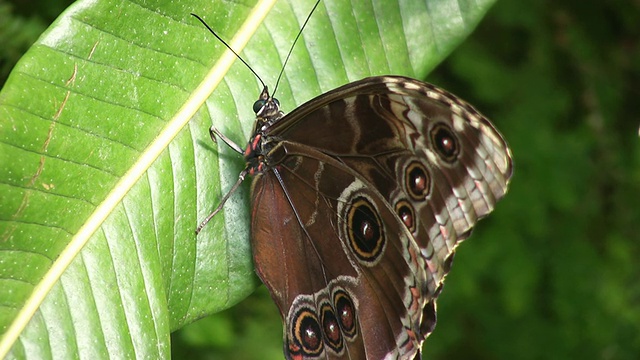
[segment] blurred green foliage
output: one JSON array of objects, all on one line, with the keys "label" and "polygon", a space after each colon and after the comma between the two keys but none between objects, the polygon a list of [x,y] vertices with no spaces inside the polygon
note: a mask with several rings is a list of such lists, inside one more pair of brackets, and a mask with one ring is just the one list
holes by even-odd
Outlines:
[{"label": "blurred green foliage", "polygon": [[[0,48],[0,84],[4,84],[12,68],[22,55],[33,43],[37,38],[47,27],[51,19],[44,19],[43,14],[29,14],[19,15],[16,10],[16,4],[4,0],[0,0],[0,44],[3,44]],[[64,8],[58,9],[63,10]]]},{"label": "blurred green foliage", "polygon": [[[497,3],[473,35],[427,79],[467,99],[495,122],[512,147],[516,168],[511,190],[491,217],[482,221],[473,237],[460,247],[439,304],[439,325],[424,346],[425,359],[631,359],[640,358],[640,151],[638,132],[640,117],[637,107],[640,77],[640,5],[639,1],[505,0]],[[279,316],[264,287],[238,306],[184,328],[173,335],[174,358],[207,359],[281,359],[282,333]],[[71,1],[0,1],[0,84],[4,81],[15,62],[45,28]]]},{"label": "blurred green foliage", "polygon": [[499,1],[469,40],[456,50],[430,79],[468,99],[494,120],[512,146],[515,162],[515,174],[510,192],[472,239],[461,247],[439,303],[439,326],[424,347],[430,359],[637,359],[640,355],[640,233],[640,147],[638,141],[639,114],[636,108],[640,68],[640,2],[596,1]]}]

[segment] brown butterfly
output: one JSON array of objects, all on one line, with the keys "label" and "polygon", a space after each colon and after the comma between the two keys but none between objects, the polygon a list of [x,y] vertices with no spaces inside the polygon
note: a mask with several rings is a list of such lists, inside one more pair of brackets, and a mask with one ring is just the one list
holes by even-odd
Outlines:
[{"label": "brown butterfly", "polygon": [[[400,76],[379,76],[356,81],[321,95],[285,115],[265,86],[253,108],[257,117],[253,133],[245,150],[232,146],[243,154],[247,164],[236,187],[247,174],[253,176],[251,191],[251,242],[256,270],[279,308],[284,324],[284,351],[287,359],[419,359],[422,342],[436,324],[436,301],[459,241],[468,237],[474,224],[492,211],[496,203],[506,192],[512,172],[511,154],[505,140],[490,122],[470,105],[453,95],[430,84]],[[215,134],[230,143],[223,135],[212,129]]]}]

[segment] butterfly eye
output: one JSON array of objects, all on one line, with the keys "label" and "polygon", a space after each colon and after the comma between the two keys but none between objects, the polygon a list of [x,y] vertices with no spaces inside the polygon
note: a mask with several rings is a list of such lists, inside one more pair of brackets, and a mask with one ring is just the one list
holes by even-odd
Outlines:
[{"label": "butterfly eye", "polygon": [[280,103],[278,99],[274,98],[272,98],[273,101],[277,108],[278,107],[280,106]]},{"label": "butterfly eye", "polygon": [[257,114],[264,106],[266,104],[266,100],[259,99],[261,100],[258,100],[254,103],[253,108],[254,113],[256,113]]},{"label": "butterfly eye", "polygon": [[348,211],[347,221],[348,223],[348,230],[347,235],[352,249],[355,255],[363,262],[370,266],[374,265],[383,253],[385,246],[385,238],[383,224],[372,202],[368,199],[364,197],[357,197],[353,202]]},{"label": "butterfly eye", "polygon": [[356,313],[355,308],[353,302],[348,294],[343,290],[338,290],[334,296],[334,305],[336,309],[339,319],[341,327],[348,339],[353,339],[356,334]]},{"label": "butterfly eye", "polygon": [[321,310],[321,314],[323,330],[325,337],[326,344],[333,349],[336,353],[340,353],[342,351],[343,345],[342,337],[339,323],[334,312],[329,304],[324,304]]},{"label": "butterfly eye", "polygon": [[406,188],[411,197],[415,200],[424,200],[430,191],[430,179],[426,167],[419,162],[412,162],[406,167],[405,174]]},{"label": "butterfly eye", "polygon": [[457,138],[451,128],[443,124],[437,124],[431,131],[431,140],[435,150],[442,160],[448,163],[453,163],[457,158],[460,152],[460,146]]},{"label": "butterfly eye", "polygon": [[412,234],[415,230],[415,214],[413,209],[410,203],[405,200],[400,200],[396,205],[396,212],[402,221],[409,230]]},{"label": "butterfly eye", "polygon": [[323,350],[322,331],[317,317],[314,311],[303,307],[296,315],[293,322],[294,337],[294,341],[304,354],[311,356],[317,356]]}]

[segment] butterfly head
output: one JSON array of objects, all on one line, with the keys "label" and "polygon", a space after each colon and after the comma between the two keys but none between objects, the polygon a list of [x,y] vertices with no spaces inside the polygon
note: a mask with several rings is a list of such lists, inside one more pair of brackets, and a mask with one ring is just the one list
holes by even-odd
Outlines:
[{"label": "butterfly head", "polygon": [[280,111],[280,104],[278,100],[270,95],[267,86],[264,86],[259,98],[253,105],[253,110],[256,114],[256,130],[262,130],[271,125],[283,116],[283,112]]},{"label": "butterfly head", "polygon": [[256,114],[256,120],[253,134],[244,152],[244,157],[247,164],[248,173],[252,176],[266,171],[269,167],[266,156],[273,146],[271,143],[268,133],[269,127],[282,118],[284,114],[279,108],[280,104],[278,100],[270,95],[267,86],[264,86],[259,98],[253,105],[253,110]]}]

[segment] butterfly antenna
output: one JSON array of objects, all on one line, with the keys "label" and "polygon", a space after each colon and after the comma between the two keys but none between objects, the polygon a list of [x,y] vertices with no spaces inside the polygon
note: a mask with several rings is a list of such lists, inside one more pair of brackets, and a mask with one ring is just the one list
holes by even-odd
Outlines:
[{"label": "butterfly antenna", "polygon": [[208,24],[201,18],[197,15],[193,13],[190,14],[198,19],[214,36],[242,62],[256,77],[260,82],[262,84],[263,88],[267,86],[265,84],[257,73],[249,66],[247,62],[226,43]]},{"label": "butterfly antenna", "polygon": [[272,95],[275,94],[282,76],[285,68],[287,64],[292,53],[293,49],[301,35],[312,15],[315,11],[317,7],[321,0],[317,0],[314,6],[305,20],[301,28],[293,42],[293,43],[286,57],[275,85]]}]

